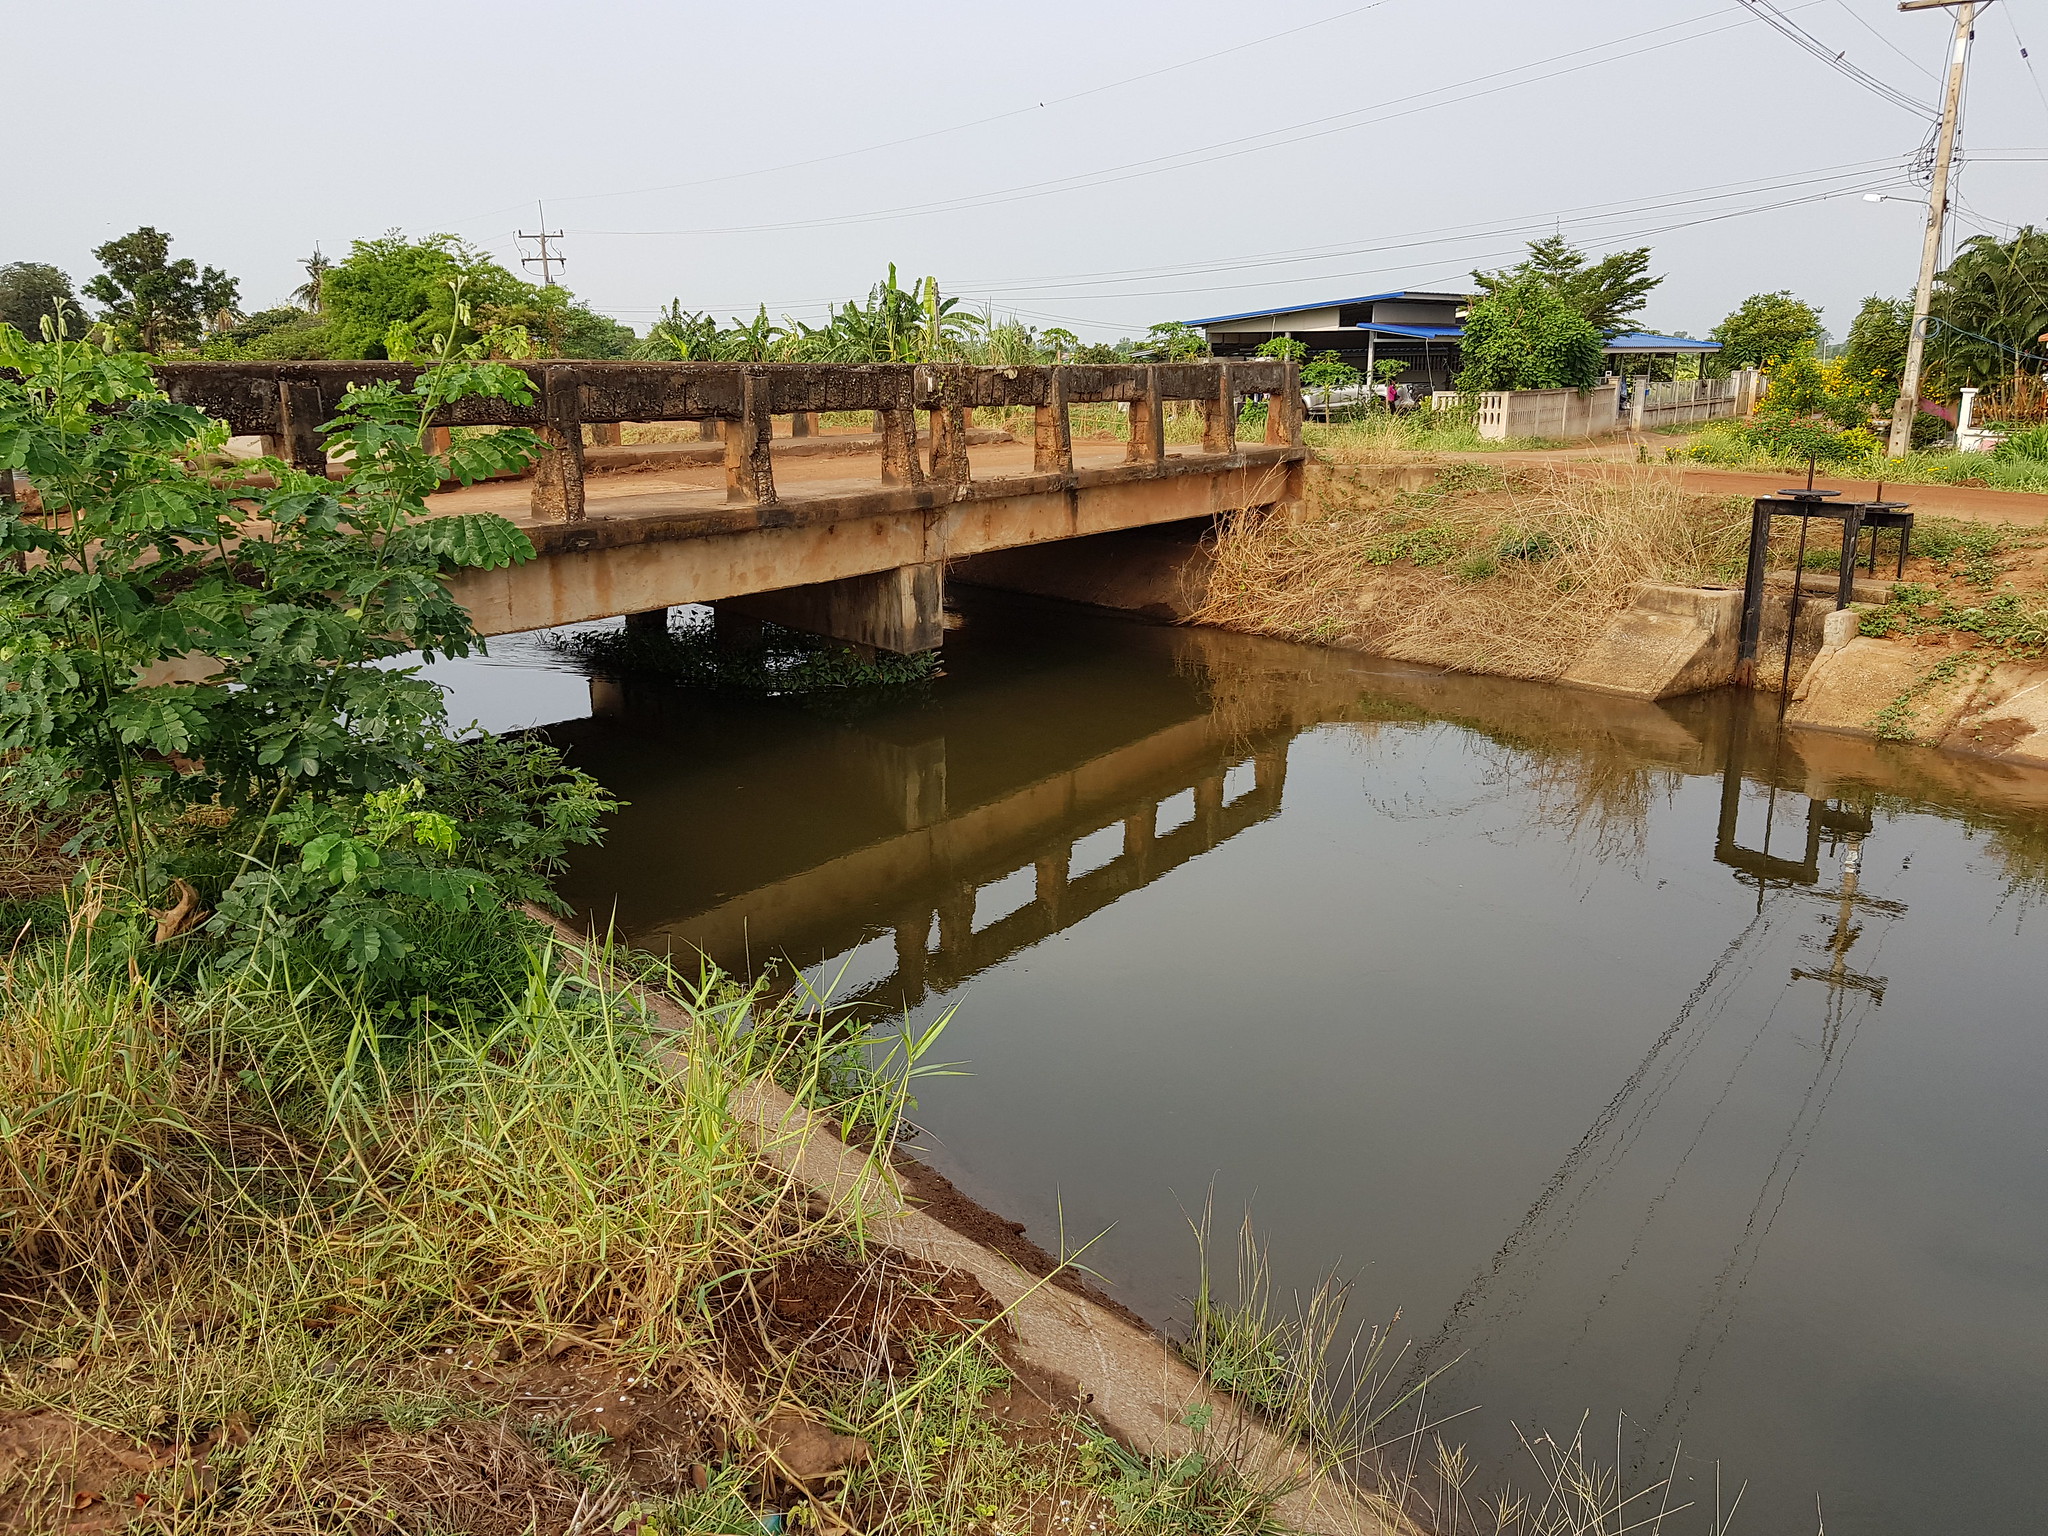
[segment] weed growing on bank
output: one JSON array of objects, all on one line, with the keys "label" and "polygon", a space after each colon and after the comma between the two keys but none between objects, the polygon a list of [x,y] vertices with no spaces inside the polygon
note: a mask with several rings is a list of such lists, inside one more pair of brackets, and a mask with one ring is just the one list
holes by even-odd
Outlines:
[{"label": "weed growing on bank", "polygon": [[1238,518],[1217,539],[1215,569],[1199,622],[1311,642],[1348,645],[1401,659],[1525,678],[1556,677],[1632,599],[1643,581],[1708,584],[1739,564],[1748,524],[1747,511],[1724,499],[1693,496],[1653,473],[1596,477],[1459,462],[1443,469],[1427,489],[1410,492],[1380,490],[1335,465],[1312,472],[1308,498],[1293,520]]},{"label": "weed growing on bank", "polygon": [[1828,432],[1815,429],[1776,429],[1767,421],[1756,423],[1714,423],[1701,427],[1689,447],[1667,451],[1670,459],[1736,467],[1804,473],[1809,456],[1816,458],[1822,473],[1894,484],[1942,484],[2048,494],[2048,439],[2030,433],[2018,452],[1962,452],[1918,450],[1899,458],[1886,458],[1882,443],[1870,431]]}]

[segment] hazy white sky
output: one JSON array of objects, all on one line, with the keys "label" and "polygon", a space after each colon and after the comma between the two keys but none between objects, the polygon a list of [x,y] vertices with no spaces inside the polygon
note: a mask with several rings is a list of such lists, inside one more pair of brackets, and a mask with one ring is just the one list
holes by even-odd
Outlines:
[{"label": "hazy white sky", "polygon": [[[1667,281],[1644,316],[1652,327],[1702,333],[1748,292],[1786,287],[1818,304],[1839,335],[1863,295],[1911,287],[1923,208],[1862,198],[1876,187],[1913,197],[1899,170],[1928,133],[1925,120],[1845,77],[1729,0],[1191,0],[991,6],[872,0],[858,4],[480,0],[3,0],[11,186],[0,219],[0,260],[50,260],[84,281],[94,245],[147,222],[171,232],[182,254],[238,275],[246,309],[279,302],[302,277],[294,258],[387,230],[458,232],[510,263],[539,214],[566,233],[567,284],[596,307],[643,328],[660,304],[815,316],[827,301],[862,293],[890,261],[1004,313],[1096,337],[1140,333],[1149,322],[1459,281],[1555,226],[1596,251],[1648,242]],[[1964,233],[2048,219],[2048,0],[1996,0],[1978,24],[1965,126]],[[1950,34],[1945,13],[1898,14],[1891,0],[1775,0],[1779,9],[1852,64],[1931,105]]]}]

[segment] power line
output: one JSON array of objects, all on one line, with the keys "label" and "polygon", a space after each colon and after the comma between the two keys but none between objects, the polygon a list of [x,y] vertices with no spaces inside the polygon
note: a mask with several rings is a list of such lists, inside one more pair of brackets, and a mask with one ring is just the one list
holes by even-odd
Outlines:
[{"label": "power line", "polygon": [[1770,0],[1739,0],[1753,15],[1841,74],[1894,105],[1929,120],[1938,116],[1930,108],[1848,61],[1845,51],[1833,50],[1789,18]]},{"label": "power line", "polygon": [[[878,222],[962,211],[1118,183],[1170,170],[1187,169],[1348,131],[1603,66],[1748,25],[1753,15],[1680,37],[1455,96],[1444,94],[1608,49],[1620,44],[1708,21],[1724,13],[1712,12],[1672,23],[1380,103],[1179,152],[989,192],[845,215],[755,225],[663,230],[582,230],[583,234],[633,238],[706,236],[782,232]],[[1422,103],[1399,111],[1381,110],[1409,102]]]},{"label": "power line", "polygon": [[[771,175],[868,155],[999,122],[1121,88],[1338,22],[1390,4],[1393,0],[1372,0],[1367,4],[1222,49],[1029,105],[915,134],[821,156],[764,167],[749,168],[691,181],[607,192],[576,194],[557,197],[560,203],[684,190],[755,176]],[[458,221],[464,225],[506,210],[495,209]]]},{"label": "power line", "polygon": [[1939,75],[1920,62],[1875,28],[1849,5],[1846,0],[1835,0],[1836,5],[1853,20],[1913,68],[1938,85],[1940,81]]},{"label": "power line", "polygon": [[2021,60],[2025,66],[2045,114],[2048,114],[2048,91],[2045,91],[2028,49],[2018,32],[2016,23],[2012,18],[2010,4],[2000,8],[2011,32]]},{"label": "power line", "polygon": [[[1861,181],[1878,169],[1897,170],[1899,162],[1893,159],[1852,163],[1800,175],[1758,179],[1695,189],[1658,200],[1592,204],[1518,218],[1420,231],[1372,244],[1314,249],[1302,255],[1284,253],[1221,260],[1179,267],[1145,268],[1047,278],[960,280],[963,287],[1002,287],[1014,290],[1034,290],[1090,281],[1117,283],[1188,277],[1330,259],[1546,229],[1558,222],[1584,223],[1604,218],[1632,217],[1695,203],[1719,201],[1746,193],[1767,193],[1848,180]],[[1285,278],[1287,282],[1329,282],[1342,274],[1315,274]]]},{"label": "power line", "polygon": [[549,243],[563,239],[562,231],[547,231],[544,206],[537,203],[540,214],[540,232],[531,234],[520,230],[516,236],[520,241],[532,240],[538,243],[538,256],[520,255],[521,264],[531,269],[537,265],[541,271],[544,286],[554,286],[553,270],[554,266],[566,266],[566,258],[550,252]]}]

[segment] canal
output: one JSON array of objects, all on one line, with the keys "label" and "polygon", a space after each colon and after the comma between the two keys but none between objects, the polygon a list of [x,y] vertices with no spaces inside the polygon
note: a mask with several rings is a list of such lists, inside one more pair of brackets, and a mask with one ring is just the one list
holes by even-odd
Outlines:
[{"label": "canal", "polygon": [[1249,1209],[1284,1295],[1334,1269],[1353,1280],[1352,1317],[1388,1322],[1405,1350],[1394,1380],[1434,1371],[1427,1407],[1488,1475],[1533,1480],[1516,1432],[1586,1433],[1640,1481],[1676,1466],[1676,1501],[1743,1495],[1737,1531],[1847,1536],[2022,1530],[2037,1517],[2032,1462],[2048,1415],[2048,1065],[2041,902],[2048,897],[2048,776],[1868,741],[1778,730],[1767,702],[1725,694],[1652,705],[1212,633],[1142,625],[1053,604],[963,590],[942,679],[890,699],[727,700],[582,679],[519,639],[490,661],[443,665],[455,713],[498,729],[538,724],[630,804],[563,883],[570,901],[642,946],[750,970],[782,958],[848,996],[921,1020],[959,1004],[939,1052],[966,1072],[920,1085],[921,1155],[1049,1249],[1079,1246],[1124,1302],[1162,1326],[1184,1319],[1197,1270],[1190,1220],[1212,1205],[1225,1238]]}]

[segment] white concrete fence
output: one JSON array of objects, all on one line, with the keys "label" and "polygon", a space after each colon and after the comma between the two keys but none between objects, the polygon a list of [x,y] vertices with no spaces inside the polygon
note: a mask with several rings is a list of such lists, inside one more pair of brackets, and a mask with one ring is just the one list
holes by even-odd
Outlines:
[{"label": "white concrete fence", "polygon": [[1579,438],[1603,435],[1626,427],[1639,430],[1748,415],[1762,394],[1763,378],[1755,369],[1744,369],[1725,379],[1636,383],[1625,422],[1619,406],[1620,382],[1612,380],[1585,390],[1567,389],[1500,391],[1469,395],[1447,391],[1434,391],[1429,400],[1433,410],[1471,409],[1479,437],[1495,440],[1517,437]]}]

